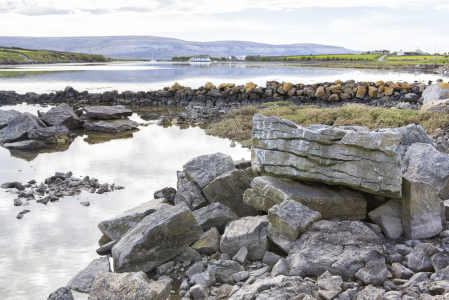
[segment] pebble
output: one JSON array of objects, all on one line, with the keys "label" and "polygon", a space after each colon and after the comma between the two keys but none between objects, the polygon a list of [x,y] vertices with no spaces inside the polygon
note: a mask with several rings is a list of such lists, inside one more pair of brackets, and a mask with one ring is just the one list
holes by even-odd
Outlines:
[{"label": "pebble", "polygon": [[89,201],[86,201],[79,203],[84,206],[90,206],[90,202]]}]

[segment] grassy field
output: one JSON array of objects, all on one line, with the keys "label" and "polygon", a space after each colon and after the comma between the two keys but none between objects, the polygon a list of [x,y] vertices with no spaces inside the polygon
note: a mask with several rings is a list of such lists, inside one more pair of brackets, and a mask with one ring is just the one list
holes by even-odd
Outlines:
[{"label": "grassy field", "polygon": [[100,55],[95,55],[79,53],[67,52],[52,51],[42,50],[33,50],[17,48],[0,48],[0,64],[15,64],[26,63],[30,61],[34,61],[38,63],[57,63],[80,62],[103,62],[108,60],[104,56]]},{"label": "grassy field", "polygon": [[339,108],[319,108],[315,106],[300,106],[294,105],[290,102],[286,101],[282,102],[268,103],[269,107],[265,109],[261,109],[251,106],[249,106],[229,112],[226,119],[214,124],[209,125],[206,130],[207,133],[216,136],[242,141],[243,145],[250,146],[251,142],[252,117],[256,114],[262,114],[266,116],[274,116],[292,121],[299,125],[308,126],[314,124],[322,124],[332,126],[364,126],[371,129],[382,128],[393,128],[405,126],[412,123],[419,124],[431,135],[435,133],[438,128],[449,127],[449,114],[444,113],[420,114],[416,111],[412,110],[403,110],[397,109],[393,110],[382,108],[371,108],[359,105],[350,105]]},{"label": "grassy field", "polygon": [[[374,59],[378,57],[378,55],[362,55],[349,54],[345,55],[312,55],[312,57],[320,58],[321,59],[329,57],[330,58],[334,57],[337,58],[337,57],[343,60],[347,60],[351,59],[351,58],[355,60],[358,59]],[[306,57],[308,56],[289,56],[286,58],[297,58]]]},{"label": "grassy field", "polygon": [[388,55],[387,60],[401,60],[399,61],[408,60],[429,60],[442,59],[449,58],[446,56],[447,57],[443,56],[389,56]]}]

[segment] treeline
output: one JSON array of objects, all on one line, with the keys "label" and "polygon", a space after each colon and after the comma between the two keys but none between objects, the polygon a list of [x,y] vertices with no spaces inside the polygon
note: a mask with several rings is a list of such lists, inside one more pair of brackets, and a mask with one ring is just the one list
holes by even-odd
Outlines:
[{"label": "treeline", "polygon": [[[172,61],[187,61],[191,58],[193,58],[193,56],[181,56],[179,57],[172,57]],[[226,57],[211,57],[209,58],[213,61],[226,61],[229,59]]]}]

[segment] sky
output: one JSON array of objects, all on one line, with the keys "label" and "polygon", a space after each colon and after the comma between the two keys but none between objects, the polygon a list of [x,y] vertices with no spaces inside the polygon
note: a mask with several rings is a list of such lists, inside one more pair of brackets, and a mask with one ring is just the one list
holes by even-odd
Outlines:
[{"label": "sky", "polygon": [[339,0],[225,0],[77,0],[0,0],[0,36],[30,36],[41,37],[146,35],[167,37],[193,41],[208,41],[237,40],[277,44],[312,43],[339,46],[362,51],[379,49],[412,51],[418,47],[426,52],[449,52],[449,0]]}]

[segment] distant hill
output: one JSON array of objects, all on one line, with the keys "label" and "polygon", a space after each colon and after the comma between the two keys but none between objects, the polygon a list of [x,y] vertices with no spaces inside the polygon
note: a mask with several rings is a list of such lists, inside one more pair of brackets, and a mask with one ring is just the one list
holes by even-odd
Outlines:
[{"label": "distant hill", "polygon": [[115,36],[111,37],[57,37],[53,38],[43,37],[0,37],[0,45],[4,46],[17,47],[36,49],[48,49],[60,51],[79,52],[89,54],[98,54],[113,58],[126,59],[150,59],[153,51],[155,59],[170,59],[174,56],[189,56],[197,54],[208,54],[214,57],[220,57],[234,55],[253,55],[276,56],[335,54],[358,54],[359,52],[341,47],[316,44],[299,44],[277,45],[238,41],[193,42],[170,38],[151,36]]}]

